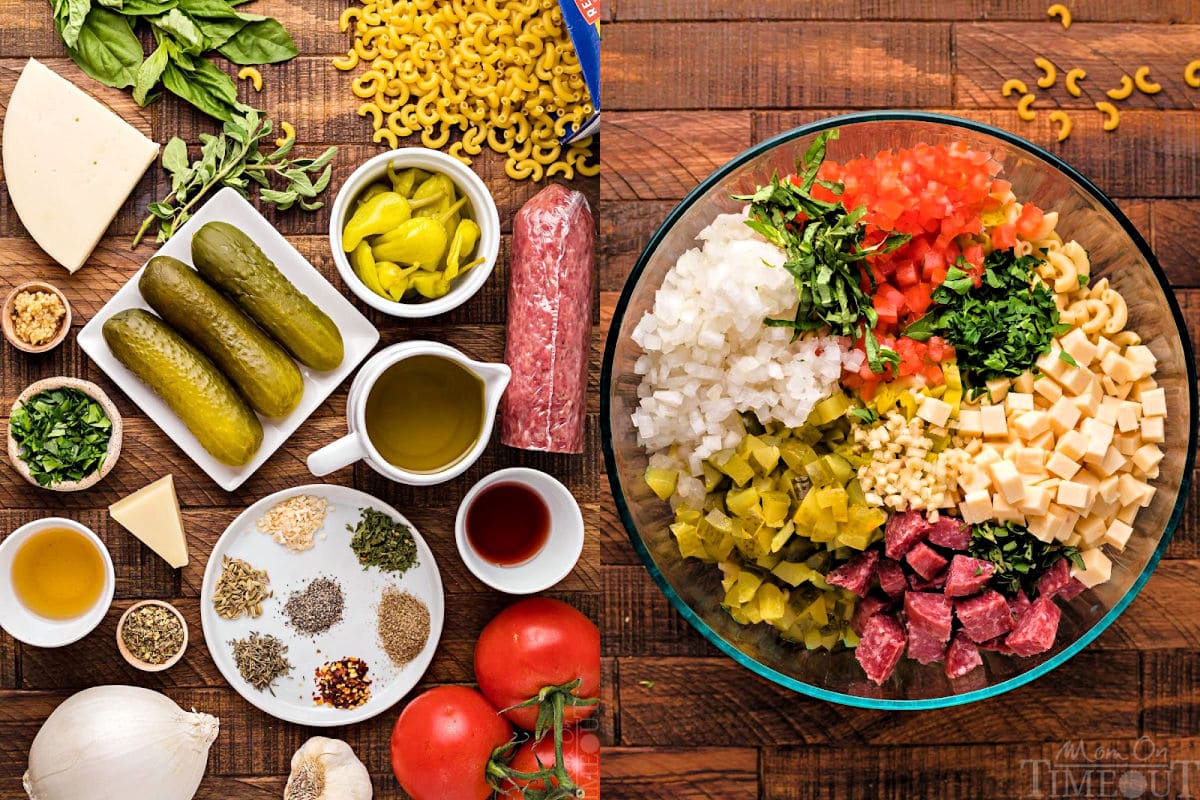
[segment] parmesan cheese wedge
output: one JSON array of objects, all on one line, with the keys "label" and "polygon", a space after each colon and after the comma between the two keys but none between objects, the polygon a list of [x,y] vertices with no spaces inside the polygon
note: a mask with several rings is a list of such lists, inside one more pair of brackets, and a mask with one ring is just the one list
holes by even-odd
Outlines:
[{"label": "parmesan cheese wedge", "polygon": [[5,117],[2,146],[4,175],[14,208],[28,232],[47,254],[72,273],[83,265],[121,207],[158,152],[158,145],[80,88],[32,58],[26,64],[10,97]]},{"label": "parmesan cheese wedge", "polygon": [[189,559],[181,512],[176,494],[172,475],[168,475],[109,506],[110,516],[119,523],[166,561],[175,569],[187,565]]}]

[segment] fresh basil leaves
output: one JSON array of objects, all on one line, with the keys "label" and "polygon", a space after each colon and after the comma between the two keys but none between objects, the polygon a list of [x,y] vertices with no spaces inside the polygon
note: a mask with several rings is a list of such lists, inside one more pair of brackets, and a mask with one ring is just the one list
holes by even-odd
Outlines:
[{"label": "fresh basil leaves", "polygon": [[[248,107],[237,101],[234,79],[205,57],[206,53],[216,52],[238,65],[255,65],[287,61],[299,53],[292,38],[277,20],[236,10],[240,3],[223,0],[50,0],[55,26],[72,59],[92,78],[115,88],[133,87],[134,100],[144,106],[158,97],[157,88],[160,84],[207,115],[228,123],[245,114]],[[135,30],[142,23],[153,32],[155,48],[147,58]]]}]

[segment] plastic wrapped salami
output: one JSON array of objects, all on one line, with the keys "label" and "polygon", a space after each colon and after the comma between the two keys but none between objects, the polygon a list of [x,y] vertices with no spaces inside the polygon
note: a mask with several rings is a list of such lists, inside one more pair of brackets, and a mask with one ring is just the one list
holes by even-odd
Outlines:
[{"label": "plastic wrapped salami", "polygon": [[512,240],[505,361],[514,372],[502,402],[502,443],[521,449],[579,454],[584,448],[584,431],[595,275],[593,215],[583,194],[552,183],[527,202],[515,216]]}]

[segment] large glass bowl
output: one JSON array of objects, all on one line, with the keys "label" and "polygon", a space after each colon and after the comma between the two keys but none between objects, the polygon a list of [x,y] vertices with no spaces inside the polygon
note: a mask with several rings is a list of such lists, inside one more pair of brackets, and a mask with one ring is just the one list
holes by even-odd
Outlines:
[{"label": "large glass bowl", "polygon": [[[942,707],[985,699],[1026,683],[1059,666],[1093,640],[1124,611],[1152,573],[1181,517],[1192,470],[1196,430],[1196,369],[1180,310],[1164,275],[1144,240],[1113,202],[1090,181],[1055,156],[1012,134],[979,123],[943,115],[908,112],[876,112],[830,118],[786,132],[745,151],[705,180],[672,211],[650,241],[626,283],[613,317],[604,357],[601,384],[603,449],[613,494],[631,542],[669,600],[694,628],[743,666],[786,687],[827,700],[863,707],[909,709]],[[1077,239],[1090,253],[1094,278],[1105,277],[1128,299],[1132,326],[1142,335],[1158,359],[1158,379],[1166,393],[1169,412],[1165,453],[1153,503],[1137,517],[1136,531],[1124,553],[1115,554],[1112,580],[1084,593],[1065,606],[1056,646],[1040,656],[1019,659],[984,651],[984,667],[954,682],[946,678],[939,665],[924,667],[906,658],[882,688],[868,682],[850,650],[809,652],[780,640],[770,625],[740,626],[721,607],[722,591],[716,566],[682,559],[668,531],[671,510],[641,480],[647,462],[631,422],[639,379],[633,368],[640,351],[629,335],[650,307],[666,272],[717,214],[739,210],[730,194],[751,192],[776,171],[787,174],[818,132],[837,127],[841,137],[830,144],[829,157],[839,161],[889,148],[963,141],[994,156],[1019,198],[1060,213],[1059,231],[1065,239]]]}]

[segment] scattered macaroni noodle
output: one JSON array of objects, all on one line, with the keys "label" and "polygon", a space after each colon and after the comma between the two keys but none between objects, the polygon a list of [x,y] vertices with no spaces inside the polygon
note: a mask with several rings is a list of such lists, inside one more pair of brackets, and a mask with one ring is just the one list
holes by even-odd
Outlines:
[{"label": "scattered macaroni noodle", "polygon": [[1106,91],[1106,95],[1113,100],[1121,100],[1126,99],[1131,96],[1134,86],[1132,79],[1127,75],[1122,75],[1120,87]]},{"label": "scattered macaroni noodle", "polygon": [[1034,64],[1046,74],[1037,80],[1037,85],[1042,88],[1046,89],[1050,88],[1055,84],[1057,77],[1057,70],[1054,64],[1044,57],[1036,57]]},{"label": "scattered macaroni noodle", "polygon": [[1031,94],[1025,94],[1017,104],[1017,114],[1022,120],[1031,121],[1036,118],[1036,112],[1031,108],[1036,99],[1035,95]]},{"label": "scattered macaroni noodle", "polygon": [[276,147],[282,147],[288,140],[294,140],[296,134],[293,126],[287,121],[280,122],[280,130],[284,135],[276,140]]},{"label": "scattered macaroni noodle", "polygon": [[425,147],[443,148],[467,164],[487,146],[506,157],[505,172],[516,179],[540,180],[547,175],[598,174],[590,139],[563,148],[558,140],[594,112],[579,63],[557,3],[549,0],[360,0],[341,14],[339,28],[354,35],[351,49],[333,62],[336,68],[349,71],[365,63],[366,68],[351,81],[351,91],[364,101],[358,113],[372,122],[374,141],[396,147],[400,138],[419,134]]},{"label": "scattered macaroni noodle", "polygon": [[1200,88],[1200,75],[1197,74],[1200,72],[1200,59],[1189,62],[1186,66],[1184,72],[1184,79],[1188,86],[1195,88]]},{"label": "scattered macaroni noodle", "polygon": [[1104,101],[1095,103],[1096,108],[1107,116],[1103,126],[1104,131],[1111,131],[1116,129],[1119,124],[1120,114],[1116,107],[1111,103]]},{"label": "scattered macaroni noodle", "polygon": [[1146,65],[1137,69],[1133,79],[1135,84],[1139,91],[1149,95],[1159,93],[1162,89],[1161,85],[1149,79],[1150,68]]},{"label": "scattered macaroni noodle", "polygon": [[263,79],[260,71],[256,68],[252,66],[247,66],[238,71],[237,76],[239,80],[250,79],[256,92],[261,92],[263,85]]},{"label": "scattered macaroni noodle", "polygon": [[1065,75],[1065,83],[1068,93],[1075,97],[1080,97],[1082,92],[1077,82],[1086,78],[1086,71],[1081,68],[1073,68]]},{"label": "scattered macaroni noodle", "polygon": [[1047,15],[1052,18],[1057,17],[1061,23],[1064,29],[1069,29],[1072,23],[1072,16],[1070,10],[1064,4],[1058,3],[1050,5],[1047,9]]},{"label": "scattered macaroni noodle", "polygon": [[1062,110],[1055,110],[1048,115],[1051,122],[1058,123],[1060,126],[1057,136],[1057,141],[1062,142],[1069,136],[1072,130],[1073,124],[1072,120],[1068,114]]},{"label": "scattered macaroni noodle", "polygon": [[1024,82],[1017,78],[1013,78],[1006,81],[1003,85],[1001,91],[1003,96],[1008,97],[1015,92],[1020,95],[1024,95],[1028,93],[1028,88]]}]

